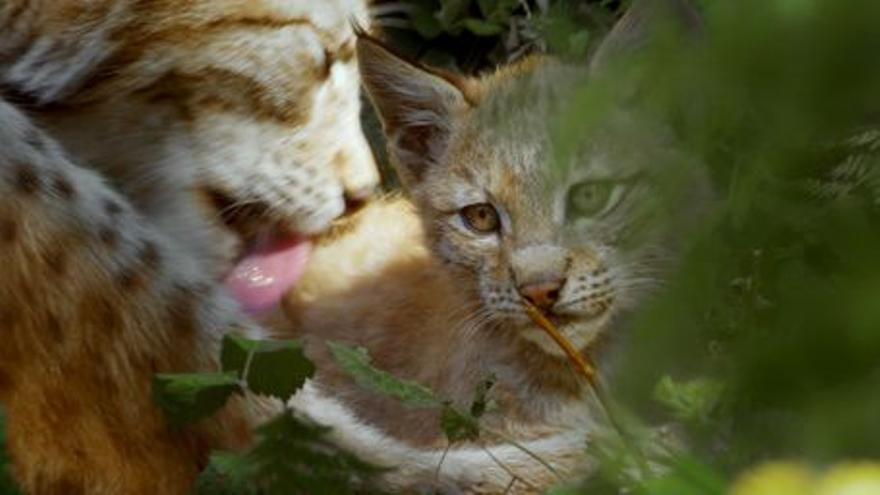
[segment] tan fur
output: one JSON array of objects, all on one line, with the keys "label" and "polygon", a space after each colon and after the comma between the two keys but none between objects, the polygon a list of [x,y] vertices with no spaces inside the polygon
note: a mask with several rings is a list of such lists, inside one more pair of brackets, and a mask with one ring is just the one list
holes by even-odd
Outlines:
[{"label": "tan fur", "polygon": [[[285,306],[286,313],[293,321],[292,330],[307,341],[322,374],[321,383],[340,395],[357,402],[357,409],[369,423],[384,425],[393,436],[424,446],[440,447],[437,411],[426,412],[401,407],[394,401],[362,393],[337,371],[323,344],[324,340],[339,340],[367,347],[377,367],[427,385],[462,406],[468,405],[479,382],[488,376],[481,361],[494,359],[488,348],[510,346],[496,358],[521,363],[524,367],[523,379],[530,375],[536,378],[520,384],[526,388],[535,387],[558,397],[580,398],[581,388],[567,362],[555,357],[548,358],[532,344],[517,342],[497,329],[468,324],[468,315],[478,307],[477,296],[469,284],[461,283],[430,252],[413,205],[405,199],[393,198],[370,205],[349,221],[354,225],[343,234],[317,249],[302,283],[290,294]],[[507,420],[525,425],[534,422],[533,436],[551,431],[541,428],[534,413],[517,399],[518,391],[505,389],[509,384],[502,383],[494,392]]]},{"label": "tan fur", "polygon": [[[619,318],[638,306],[667,270],[675,249],[667,223],[657,221],[650,206],[653,168],[673,166],[680,160],[663,140],[640,139],[640,160],[632,160],[617,140],[642,131],[629,111],[618,110],[605,118],[607,124],[586,134],[563,164],[552,164],[554,143],[548,128],[565,110],[573,91],[589,79],[588,70],[536,57],[480,78],[467,79],[420,67],[399,58],[378,41],[365,37],[358,42],[358,56],[365,85],[384,124],[392,160],[406,187],[410,199],[390,198],[366,208],[317,249],[304,279],[291,293],[284,308],[292,324],[281,335],[302,337],[318,367],[317,388],[352,408],[366,423],[411,446],[434,453],[446,447],[438,410],[410,408],[361,387],[337,367],[325,342],[335,340],[367,348],[377,367],[423,384],[461,409],[467,409],[479,384],[492,374],[497,379],[488,396],[497,406],[481,419],[486,428],[529,443],[567,434],[575,443],[538,452],[568,477],[588,466],[586,435],[593,426],[587,381],[578,376],[560,348],[528,318],[522,300],[534,287],[554,287],[554,293],[541,299],[550,318],[579,351],[601,361],[600,337],[620,332]],[[534,483],[516,490],[534,492],[556,482],[539,463],[518,463],[517,475]],[[599,209],[587,214],[573,205],[590,200],[576,196],[584,187],[612,187]],[[489,231],[468,225],[468,210],[478,204],[498,214]],[[464,483],[462,489],[488,493],[504,491],[506,485],[496,480]],[[704,185],[701,177],[691,177],[689,201],[699,201]],[[489,432],[477,444],[504,443]],[[632,241],[633,225],[649,225],[639,230],[637,241]]]},{"label": "tan fur", "polygon": [[[17,480],[31,494],[186,494],[212,448],[241,449],[249,444],[252,425],[264,414],[257,405],[236,400],[222,413],[191,428],[172,430],[150,395],[153,374],[216,369],[220,338],[228,331],[259,337],[263,331],[243,316],[219,284],[251,233],[270,229],[310,234],[323,231],[344,211],[346,197],[361,198],[377,185],[377,173],[359,125],[359,91],[351,19],[367,25],[366,2],[358,0],[265,0],[11,0],[0,3],[0,267],[0,335],[0,397],[8,418],[8,441]],[[253,212],[243,226],[226,224],[206,195],[224,195],[234,209],[246,204]]]}]

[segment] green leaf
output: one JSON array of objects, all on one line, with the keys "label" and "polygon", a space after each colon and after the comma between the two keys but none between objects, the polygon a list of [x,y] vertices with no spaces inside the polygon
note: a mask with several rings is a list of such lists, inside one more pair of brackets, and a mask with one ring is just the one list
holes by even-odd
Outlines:
[{"label": "green leaf", "polygon": [[584,492],[580,487],[576,486],[554,486],[549,489],[546,493],[546,495],[582,495]]},{"label": "green leaf", "polygon": [[491,20],[499,24],[506,25],[509,21],[514,12],[520,5],[520,0],[478,0],[478,4],[483,18]]},{"label": "green leaf", "polygon": [[487,398],[489,390],[493,387],[497,379],[494,374],[493,374],[479,384],[475,393],[475,396],[471,404],[470,413],[474,418],[479,418],[488,411],[492,409],[495,404]]},{"label": "green leaf", "polygon": [[370,478],[383,470],[363,461],[351,453],[341,450],[333,443],[325,438],[328,428],[290,414],[282,414],[257,429],[261,441],[247,456],[250,463],[258,469],[257,478],[264,494],[286,495],[292,493],[328,493],[339,494],[367,493],[363,488]]},{"label": "green leaf", "polygon": [[282,413],[257,428],[256,432],[259,440],[254,448],[243,454],[218,451],[212,454],[209,465],[200,475],[196,485],[195,495],[283,495],[312,493],[355,494],[380,493],[371,489],[371,478],[385,470],[369,464],[351,453],[341,449],[325,438],[328,428],[292,414]]},{"label": "green leaf", "polygon": [[450,443],[461,441],[471,441],[475,440],[479,437],[480,429],[479,424],[476,418],[470,415],[462,413],[447,403],[443,408],[441,416],[441,427]]},{"label": "green leaf", "polygon": [[684,382],[677,382],[668,375],[664,375],[655,387],[653,395],[656,400],[666,406],[675,417],[682,420],[703,422],[707,421],[719,402],[723,391],[723,386],[720,382],[707,378],[700,378]]},{"label": "green leaf", "polygon": [[264,340],[254,340],[228,334],[224,336],[221,354],[221,363],[224,371],[236,373],[238,377],[246,380],[248,389],[256,393],[274,396],[286,401],[302,386],[305,380],[314,374],[314,365],[305,357],[301,343],[294,341]]},{"label": "green leaf", "polygon": [[440,22],[434,14],[434,12],[423,7],[418,6],[409,13],[410,20],[413,28],[423,37],[430,40],[440,35],[443,31],[443,27]]},{"label": "green leaf", "polygon": [[656,478],[645,480],[639,492],[645,495],[723,495],[728,492],[726,482],[723,477],[707,464],[689,457],[674,458],[669,470]]},{"label": "green leaf", "polygon": [[437,13],[436,17],[444,28],[448,31],[452,31],[455,27],[466,14],[471,0],[447,0],[442,2],[442,7]]},{"label": "green leaf", "polygon": [[359,386],[386,396],[393,397],[409,407],[438,407],[443,404],[430,389],[416,382],[400,379],[389,373],[373,367],[366,349],[360,347],[354,348],[339,342],[327,342],[327,345],[340,368],[353,378]]},{"label": "green leaf", "polygon": [[211,454],[209,465],[199,474],[193,494],[200,495],[255,495],[259,493],[254,481],[256,471],[254,467],[248,460],[246,456],[224,451],[216,451]]},{"label": "green leaf", "polygon": [[242,377],[247,360],[248,355],[259,346],[259,341],[246,338],[231,334],[226,334],[223,338],[221,350],[221,362],[222,370],[227,372],[232,371],[237,372],[239,377]]},{"label": "green leaf", "polygon": [[473,18],[469,18],[462,21],[462,25],[469,31],[478,36],[494,36],[502,33],[504,29],[502,25],[490,21]]},{"label": "green leaf", "polygon": [[478,6],[483,17],[490,17],[495,10],[497,9],[499,2],[498,0],[477,0]]},{"label": "green leaf", "polygon": [[581,29],[570,35],[568,39],[569,50],[568,53],[571,56],[586,56],[590,45],[591,39],[590,32],[586,29]]},{"label": "green leaf", "polygon": [[249,368],[244,373],[248,389],[256,393],[273,396],[286,402],[315,372],[314,364],[305,356],[302,345],[294,341],[265,340],[258,342],[258,346],[253,350]]},{"label": "green leaf", "polygon": [[187,374],[157,374],[153,380],[153,393],[155,401],[165,410],[171,424],[178,427],[193,423],[212,414],[221,408],[232,394],[241,391],[240,381],[234,372],[223,372],[221,373]]}]

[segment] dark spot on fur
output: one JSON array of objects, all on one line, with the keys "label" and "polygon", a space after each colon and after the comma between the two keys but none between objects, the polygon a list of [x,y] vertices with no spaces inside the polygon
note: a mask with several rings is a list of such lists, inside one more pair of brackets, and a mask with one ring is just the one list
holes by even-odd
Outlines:
[{"label": "dark spot on fur", "polygon": [[18,233],[18,227],[15,221],[7,219],[0,219],[0,242],[4,242],[9,243],[13,242],[17,239]]},{"label": "dark spot on fur", "polygon": [[121,288],[127,291],[133,291],[144,287],[147,283],[148,279],[144,273],[135,267],[127,267],[121,271],[118,277],[118,281]]},{"label": "dark spot on fur", "polygon": [[70,181],[65,177],[60,174],[53,178],[52,187],[56,194],[63,200],[70,201],[76,197],[76,191]]},{"label": "dark spot on fur", "polygon": [[24,141],[33,148],[38,151],[43,151],[45,148],[45,143],[41,133],[35,129],[30,129],[25,136]]},{"label": "dark spot on fur", "polygon": [[57,316],[51,313],[47,317],[46,325],[45,329],[50,338],[51,338],[57,342],[63,341],[64,336],[61,324]]},{"label": "dark spot on fur", "polygon": [[104,210],[109,216],[114,217],[122,212],[122,207],[119,203],[114,200],[110,199],[106,199],[104,202]]},{"label": "dark spot on fur", "polygon": [[158,269],[161,263],[161,255],[158,248],[154,242],[149,240],[145,241],[138,254],[139,258],[145,267],[152,271],[154,271]]},{"label": "dark spot on fur", "polygon": [[107,227],[103,227],[99,232],[99,238],[104,245],[110,248],[114,248],[118,245],[119,237],[117,232],[111,228]]},{"label": "dark spot on fur", "polygon": [[327,79],[331,75],[332,68],[336,61],[336,57],[334,53],[329,50],[325,48],[324,51],[324,63],[321,69],[319,74],[319,78],[323,80]]},{"label": "dark spot on fur", "polygon": [[66,252],[67,243],[58,244],[43,253],[42,257],[45,264],[54,276],[62,276],[67,272],[69,257],[67,250]]},{"label": "dark spot on fur", "polygon": [[28,194],[34,194],[40,189],[41,185],[40,179],[32,165],[24,164],[20,164],[16,166],[15,173],[15,186],[21,193]]}]

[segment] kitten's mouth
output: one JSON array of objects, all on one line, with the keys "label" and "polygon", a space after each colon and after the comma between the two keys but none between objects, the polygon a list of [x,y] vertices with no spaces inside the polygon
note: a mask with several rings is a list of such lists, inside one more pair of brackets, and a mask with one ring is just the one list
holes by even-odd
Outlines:
[{"label": "kitten's mouth", "polygon": [[284,294],[295,285],[305,271],[311,249],[311,242],[309,238],[288,230],[280,222],[272,221],[271,211],[268,205],[260,202],[237,203],[231,196],[214,189],[204,189],[204,193],[225,227],[234,232],[241,241],[239,252],[233,257],[231,266],[224,278],[224,286],[245,312],[254,315],[263,313],[277,306]]}]

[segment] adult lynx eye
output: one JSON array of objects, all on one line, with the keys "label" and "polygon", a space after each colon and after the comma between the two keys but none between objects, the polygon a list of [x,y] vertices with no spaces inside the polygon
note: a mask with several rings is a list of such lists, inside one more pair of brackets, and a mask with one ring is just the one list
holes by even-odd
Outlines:
[{"label": "adult lynx eye", "polygon": [[479,203],[466,206],[461,209],[459,213],[465,224],[472,230],[478,233],[485,234],[493,233],[498,231],[500,227],[500,219],[497,211],[491,204],[485,203]]},{"label": "adult lynx eye", "polygon": [[586,181],[576,184],[570,188],[567,197],[566,214],[567,218],[591,218],[599,216],[614,206],[622,186],[613,181],[603,180],[599,181]]}]

